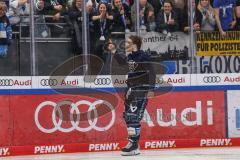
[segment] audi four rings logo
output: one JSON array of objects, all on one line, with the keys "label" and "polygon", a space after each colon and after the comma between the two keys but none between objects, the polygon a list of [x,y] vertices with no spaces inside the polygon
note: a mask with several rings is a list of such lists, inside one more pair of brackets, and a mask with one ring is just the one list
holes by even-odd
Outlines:
[{"label": "audi four rings logo", "polygon": [[59,82],[55,79],[41,79],[40,84],[43,86],[56,86],[58,83]]},{"label": "audi four rings logo", "polygon": [[109,78],[97,78],[94,80],[94,84],[97,85],[107,85],[111,84],[111,79]]},{"label": "audi four rings logo", "polygon": [[204,76],[203,81],[206,83],[219,83],[221,80],[222,79],[218,76]]},{"label": "audi four rings logo", "polygon": [[0,86],[13,86],[14,84],[14,80],[12,79],[0,79]]},{"label": "audi four rings logo", "polygon": [[[58,130],[59,131],[66,133],[76,130],[82,132],[87,132],[93,129],[97,131],[105,131],[111,128],[114,123],[116,115],[113,107],[109,102],[101,100],[98,100],[94,102],[90,102],[86,100],[81,100],[75,103],[74,103],[70,101],[62,101],[58,104],[54,102],[50,101],[45,101],[41,103],[38,105],[34,116],[36,125],[40,131],[41,131],[45,133],[52,133]],[[108,125],[99,127],[98,125],[97,127],[98,115],[96,109],[95,109],[98,104],[103,104],[107,106],[111,111],[112,117]],[[39,123],[45,120],[45,117],[39,121],[39,115],[40,111],[45,109],[46,107],[48,111],[49,106],[53,108],[52,113],[52,117],[51,121],[52,121],[54,127],[50,128],[45,128]],[[89,106],[88,112],[87,115],[89,126],[87,127],[80,127],[80,110],[77,108],[82,105],[86,105]],[[70,119],[71,127],[67,128],[60,126],[62,125],[63,113],[62,114],[61,106],[69,106],[71,107],[70,112]],[[94,120],[91,119],[91,111],[94,110]],[[58,121],[57,121],[55,112],[57,112],[59,117]],[[73,115],[77,115],[75,121]]]}]

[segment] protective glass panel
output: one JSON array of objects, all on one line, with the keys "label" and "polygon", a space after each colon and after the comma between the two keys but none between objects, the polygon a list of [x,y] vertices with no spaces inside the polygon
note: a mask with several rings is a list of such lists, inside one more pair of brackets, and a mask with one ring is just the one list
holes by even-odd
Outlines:
[{"label": "protective glass panel", "polygon": [[196,30],[196,25],[194,25],[196,32],[194,33],[196,60],[196,73],[239,73],[240,51],[239,42],[240,44],[240,38],[239,34],[240,24],[240,1],[230,1],[222,2],[218,0],[200,0],[196,2],[196,22],[200,26],[198,30]]},{"label": "protective glass panel", "polygon": [[[50,0],[48,1],[40,0],[36,0],[33,5],[34,5],[34,44],[35,58],[36,68],[35,68],[37,75],[43,75],[47,76],[54,72],[57,68],[65,63],[72,57],[82,51],[78,50],[74,50],[72,37],[73,37],[75,33],[72,27],[72,21],[77,20],[77,17],[70,19],[69,14],[72,10],[73,7],[71,2],[69,1]],[[73,71],[73,62],[66,67],[66,68]],[[64,75],[64,72],[58,72],[57,75]]]},{"label": "protective glass panel", "polygon": [[169,1],[139,0],[139,29],[137,32],[143,39],[143,44],[142,49],[147,52],[151,56],[153,63],[157,63],[163,65],[164,69],[161,73],[168,74],[184,74],[191,73],[191,52],[190,43],[191,39],[190,37],[191,33],[190,16],[190,9],[188,6],[188,1],[182,0]]},{"label": "protective glass panel", "polygon": [[1,23],[5,25],[5,27],[2,27],[0,34],[1,38],[1,42],[0,47],[1,45],[0,55],[1,75],[15,76],[22,75],[29,75],[31,71],[30,70],[30,43],[26,41],[26,37],[29,37],[30,29],[30,21],[29,17],[30,11],[30,1],[25,2],[18,6],[18,0],[14,0],[10,1],[6,0],[0,3],[1,15],[2,19]]}]

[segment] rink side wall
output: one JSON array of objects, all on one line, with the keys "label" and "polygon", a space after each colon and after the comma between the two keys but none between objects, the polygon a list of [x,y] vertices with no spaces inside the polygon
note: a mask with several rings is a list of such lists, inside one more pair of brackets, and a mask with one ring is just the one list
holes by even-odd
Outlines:
[{"label": "rink side wall", "polygon": [[[65,78],[59,77],[30,77],[1,77],[0,84],[0,156],[13,156],[18,155],[41,154],[83,152],[110,151],[118,150],[127,143],[127,132],[122,114],[124,107],[125,76],[92,76],[89,81],[84,81],[84,77],[70,76]],[[141,138],[140,145],[141,149],[153,149],[203,147],[213,147],[240,146],[240,74],[176,74],[159,76],[156,81],[155,97],[149,99],[146,111],[142,121]]]}]

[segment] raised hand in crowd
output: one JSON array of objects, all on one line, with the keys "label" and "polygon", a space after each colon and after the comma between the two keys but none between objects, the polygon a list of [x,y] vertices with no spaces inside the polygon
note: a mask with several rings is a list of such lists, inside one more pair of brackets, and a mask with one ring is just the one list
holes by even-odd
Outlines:
[{"label": "raised hand in crowd", "polygon": [[123,5],[120,9],[120,14],[123,15],[124,15],[125,12],[124,11]]},{"label": "raised hand in crowd", "polygon": [[193,28],[195,28],[193,29],[197,31],[200,30],[200,24],[198,23],[194,23]]},{"label": "raised hand in crowd", "polygon": [[101,12],[99,16],[100,19],[104,19],[106,15],[106,12]]},{"label": "raised hand in crowd", "polygon": [[53,20],[59,20],[61,16],[61,13],[60,12],[56,13],[53,17]]},{"label": "raised hand in crowd", "polygon": [[154,17],[154,12],[153,11],[149,11],[148,16],[149,18]]},{"label": "raised hand in crowd", "polygon": [[54,9],[58,11],[61,11],[63,7],[61,6],[63,5],[54,5]]},{"label": "raised hand in crowd", "polygon": [[234,19],[230,24],[230,29],[234,29],[236,25],[237,21]]},{"label": "raised hand in crowd", "polygon": [[173,19],[169,19],[167,23],[169,25],[174,25],[175,24],[175,20]]},{"label": "raised hand in crowd", "polygon": [[113,20],[113,16],[111,15],[108,14],[110,13],[106,13],[106,18],[110,20]]}]

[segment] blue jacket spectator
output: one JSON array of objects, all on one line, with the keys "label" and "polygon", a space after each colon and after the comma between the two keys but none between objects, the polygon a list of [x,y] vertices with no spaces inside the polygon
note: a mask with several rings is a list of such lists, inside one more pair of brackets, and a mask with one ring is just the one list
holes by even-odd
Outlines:
[{"label": "blue jacket spectator", "polygon": [[0,2],[0,55],[1,57],[5,57],[7,54],[8,48],[8,44],[9,46],[12,38],[12,30],[8,17],[6,15],[7,7],[5,3],[4,2]]},{"label": "blue jacket spectator", "polygon": [[234,9],[235,9],[236,4],[236,0],[214,0],[213,5],[213,7],[215,12],[215,16],[218,28],[222,36],[226,36],[226,32],[225,31],[231,30],[235,27],[236,23],[236,18]]},{"label": "blue jacket spectator", "polygon": [[236,19],[237,23],[236,26],[236,30],[240,30],[240,0],[237,0],[236,3]]}]

